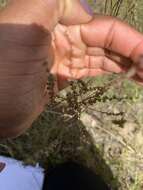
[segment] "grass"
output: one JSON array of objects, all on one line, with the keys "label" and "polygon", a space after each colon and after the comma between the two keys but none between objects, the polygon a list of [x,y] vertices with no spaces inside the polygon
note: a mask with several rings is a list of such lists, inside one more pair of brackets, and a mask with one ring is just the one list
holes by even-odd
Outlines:
[{"label": "grass", "polygon": [[[76,82],[68,88],[60,93],[60,96],[65,99],[62,103],[60,97],[55,100],[60,103],[58,107],[54,104],[47,109],[34,124],[33,127],[20,137],[16,139],[1,140],[0,145],[0,154],[12,157],[24,161],[25,164],[34,164],[38,162],[45,168],[51,165],[69,160],[73,160],[84,164],[91,168],[103,176],[104,179],[111,185],[113,189],[124,190],[143,190],[143,134],[143,91],[142,87],[138,86],[134,83],[130,81],[125,81],[119,90],[115,86],[108,89],[106,88],[107,84],[117,76],[105,76],[103,77],[91,78],[84,80],[84,83]],[[141,1],[127,0],[122,1],[112,0],[105,1],[101,0],[97,0],[96,7],[91,0],[90,2],[97,12],[99,12],[116,16],[126,20],[140,30],[142,30],[141,20]],[[5,5],[5,1],[0,1],[4,7]],[[82,100],[89,97],[87,102]],[[94,92],[94,97],[91,96],[91,92]]]}]

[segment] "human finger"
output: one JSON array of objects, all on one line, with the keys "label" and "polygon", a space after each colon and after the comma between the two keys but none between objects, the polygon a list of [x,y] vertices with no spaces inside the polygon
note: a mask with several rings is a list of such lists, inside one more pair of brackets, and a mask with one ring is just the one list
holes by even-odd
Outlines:
[{"label": "human finger", "polygon": [[132,59],[132,60],[135,64],[138,58],[143,52],[143,35],[132,27],[116,18],[107,16],[96,16],[90,23],[82,25],[81,30],[82,37],[84,41],[88,46],[92,47],[96,47],[105,48],[112,51],[117,53],[125,57]]}]

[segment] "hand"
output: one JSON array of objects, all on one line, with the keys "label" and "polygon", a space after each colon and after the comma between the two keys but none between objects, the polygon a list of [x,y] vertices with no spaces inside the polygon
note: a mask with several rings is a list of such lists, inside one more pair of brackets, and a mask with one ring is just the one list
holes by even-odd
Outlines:
[{"label": "hand", "polygon": [[[79,0],[15,0],[11,0],[7,8],[0,12],[0,78],[0,137],[13,137],[20,134],[32,125],[33,122],[44,109],[46,103],[47,105],[48,94],[46,89],[47,77],[47,65],[44,63],[47,59],[52,61],[53,52],[51,48],[51,32],[57,24],[59,22],[66,25],[85,23],[91,20],[92,17],[86,12]],[[81,0],[85,4],[85,0]]]},{"label": "hand", "polygon": [[[52,59],[51,72],[57,76],[59,85],[59,88],[63,88],[68,79],[76,79],[87,76],[95,76],[99,74],[114,72],[121,72],[126,70],[132,63],[136,64],[139,56],[143,53],[143,35],[138,32],[124,23],[111,17],[102,17],[98,16],[93,19],[90,15],[85,12],[78,0],[65,0],[61,1],[55,0],[41,0],[43,1],[35,0],[26,1],[24,0],[13,0],[9,7],[0,13],[0,46],[1,50],[0,55],[0,70],[3,76],[0,79],[0,108],[0,137],[9,137],[17,135],[24,131],[26,128],[30,127],[33,122],[44,109],[44,107],[48,100],[46,86],[47,76],[46,72],[47,68],[44,63],[46,59]],[[50,35],[51,31],[53,36],[51,45]],[[66,2],[72,2],[74,6],[72,6]],[[59,4],[56,2],[64,2],[63,4]],[[137,70],[138,77],[143,75],[140,75]],[[47,6],[46,2],[51,3]],[[54,58],[54,62],[52,58],[52,54]]]},{"label": "hand", "polygon": [[51,70],[51,72],[58,76],[58,83],[60,89],[67,85],[68,79],[77,79],[88,76],[93,76],[110,73],[116,73],[125,72],[129,70],[132,65],[135,65],[136,69],[136,74],[135,79],[138,81],[142,81],[143,75],[142,67],[138,65],[138,60],[139,56],[143,54],[143,35],[132,28],[128,25],[114,18],[106,16],[96,16],[93,20],[86,24],[79,25],[73,26],[57,25],[53,33],[53,45],[55,56],[55,61]]}]

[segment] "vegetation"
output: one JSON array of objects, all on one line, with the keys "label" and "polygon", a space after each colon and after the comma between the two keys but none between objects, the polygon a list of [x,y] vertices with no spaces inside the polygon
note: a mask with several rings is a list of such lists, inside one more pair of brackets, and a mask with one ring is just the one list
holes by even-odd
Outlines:
[{"label": "vegetation", "polygon": [[[118,86],[115,84],[119,76],[112,75],[102,77],[90,78],[80,81],[72,82],[69,87],[61,92],[51,104],[47,106],[47,109],[34,124],[32,128],[20,137],[16,139],[3,141],[0,142],[0,153],[3,155],[10,156],[19,160],[23,160],[25,164],[34,164],[38,162],[45,168],[52,164],[53,165],[69,160],[74,160],[84,164],[91,168],[103,176],[106,181],[111,185],[113,189],[124,190],[143,190],[143,91],[142,87],[137,85],[131,81],[125,80]],[[143,30],[142,22],[143,14],[142,16],[141,6],[142,2],[139,0],[98,0],[96,5],[90,0],[91,5],[95,8],[95,12],[99,12],[119,17],[127,21],[141,31]],[[5,6],[5,1],[1,1],[2,5]]]}]

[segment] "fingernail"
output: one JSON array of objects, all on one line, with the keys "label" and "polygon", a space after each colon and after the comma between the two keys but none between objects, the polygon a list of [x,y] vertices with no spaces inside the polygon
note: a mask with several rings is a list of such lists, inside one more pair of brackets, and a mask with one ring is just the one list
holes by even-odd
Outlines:
[{"label": "fingernail", "polygon": [[85,10],[88,14],[93,15],[94,12],[90,5],[87,3],[87,0],[80,0],[80,2]]}]

